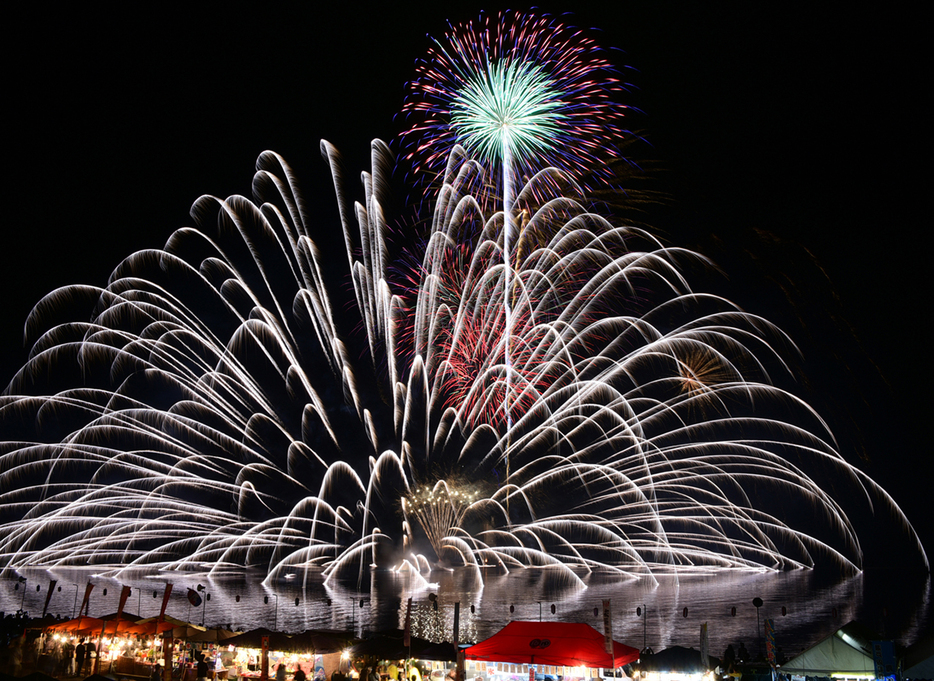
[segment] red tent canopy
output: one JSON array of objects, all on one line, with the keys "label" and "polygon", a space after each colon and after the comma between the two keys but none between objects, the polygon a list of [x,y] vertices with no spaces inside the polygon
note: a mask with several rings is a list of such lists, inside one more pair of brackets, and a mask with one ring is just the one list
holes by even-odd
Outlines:
[{"label": "red tent canopy", "polygon": [[621,667],[639,658],[639,650],[613,641],[614,654],[612,659],[606,652],[603,634],[587,624],[581,623],[513,621],[492,637],[465,649],[466,659],[506,662],[520,664],[535,664],[612,668]]},{"label": "red tent canopy", "polygon": [[61,622],[48,628],[49,632],[71,632],[78,634],[86,635],[100,632],[103,625],[103,619],[82,616],[68,621]]}]

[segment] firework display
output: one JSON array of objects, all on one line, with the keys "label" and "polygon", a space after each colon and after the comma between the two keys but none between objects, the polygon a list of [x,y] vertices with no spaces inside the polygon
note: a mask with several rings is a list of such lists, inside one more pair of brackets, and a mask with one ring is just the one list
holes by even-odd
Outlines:
[{"label": "firework display", "polygon": [[67,286],[39,302],[26,324],[34,343],[30,358],[0,400],[0,564],[10,567],[96,564],[185,570],[260,567],[271,577],[301,569],[336,575],[374,565],[447,565],[476,572],[539,566],[578,584],[593,570],[642,577],[726,569],[778,570],[830,562],[852,572],[861,568],[861,542],[847,509],[849,503],[884,508],[911,534],[907,521],[886,492],[842,456],[820,416],[785,387],[795,347],[774,324],[715,295],[694,290],[694,277],[710,265],[699,253],[664,245],[645,230],[600,216],[587,201],[590,184],[623,134],[614,73],[591,40],[547,17],[521,16],[454,29],[421,66],[406,112],[422,118],[404,135],[412,163],[437,174],[431,193],[431,227],[410,286],[397,281],[386,238],[390,156],[387,145],[374,141],[360,201],[350,205],[334,148],[322,141],[321,151],[332,169],[355,304],[353,319],[335,305],[334,254],[320,249],[315,237],[324,227],[300,197],[292,171],[280,156],[267,151],[258,158],[253,199],[202,197],[191,208],[194,225],[174,232],[162,249],[136,252],[117,267],[106,287]]}]

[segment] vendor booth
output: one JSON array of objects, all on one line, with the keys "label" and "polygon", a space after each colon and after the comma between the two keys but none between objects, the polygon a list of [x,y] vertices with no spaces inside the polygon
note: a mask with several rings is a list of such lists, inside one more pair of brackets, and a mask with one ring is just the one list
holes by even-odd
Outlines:
[{"label": "vendor booth", "polygon": [[857,623],[851,622],[781,666],[781,672],[792,677],[832,677],[838,679],[876,679],[871,640],[880,638]]},{"label": "vendor booth", "polygon": [[699,681],[706,676],[719,665],[719,660],[709,656],[705,659],[699,650],[680,646],[672,646],[654,654],[643,654],[634,667],[638,670],[639,678],[645,681]]},{"label": "vendor booth", "polygon": [[220,642],[219,646],[220,652],[216,661],[219,674],[224,673],[227,679],[239,678],[258,679],[263,677],[264,657],[268,679],[275,679],[279,665],[283,665],[286,679],[292,679],[297,671],[301,670],[309,681],[329,679],[332,673],[339,668],[344,641],[338,637],[314,632],[307,632],[291,635],[260,628],[238,635]]},{"label": "vendor booth", "polygon": [[514,621],[492,637],[465,649],[464,654],[467,661],[467,676],[500,677],[523,676],[528,679],[530,666],[540,675],[560,675],[566,678],[588,678],[601,675],[595,670],[619,668],[638,659],[639,650],[616,641],[612,642],[613,655],[607,653],[605,636],[589,625],[582,623]]}]

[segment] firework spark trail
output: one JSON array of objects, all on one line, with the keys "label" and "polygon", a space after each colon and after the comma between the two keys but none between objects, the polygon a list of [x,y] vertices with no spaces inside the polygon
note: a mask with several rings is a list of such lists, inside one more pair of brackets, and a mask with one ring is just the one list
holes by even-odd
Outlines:
[{"label": "firework spark trail", "polygon": [[[333,147],[322,141],[322,154],[331,167],[362,340],[340,325],[324,264],[333,254],[318,250],[291,169],[271,151],[259,156],[254,182],[254,199],[201,197],[191,209],[196,226],[175,231],[162,250],[141,251],[122,262],[105,288],[73,286],[55,291],[37,305],[26,324],[34,346],[29,360],[0,399],[0,564],[8,567],[94,564],[192,569],[261,566],[273,580],[283,571],[320,570],[328,578],[377,565],[463,564],[481,576],[483,568],[545,567],[578,584],[594,569],[641,577],[723,569],[774,570],[830,562],[855,571],[863,556],[849,510],[871,508],[893,517],[927,558],[906,520],[889,496],[837,452],[827,426],[807,404],[783,389],[795,348],[780,329],[720,297],[695,291],[691,281],[710,264],[696,253],[663,245],[642,229],[614,223],[586,209],[586,185],[569,173],[594,160],[597,147],[555,144],[557,168],[542,168],[506,193],[511,210],[494,207],[499,161],[471,156],[444,130],[424,138],[425,167],[441,168],[430,233],[411,287],[392,280],[383,210],[391,165],[387,145],[375,141],[360,203],[350,204]],[[554,44],[533,40],[551,20],[536,20],[516,36],[519,55],[554,60],[570,78],[568,118],[583,112],[583,97],[608,88],[585,75],[596,54],[575,34],[557,32]],[[458,53],[497,60],[507,36],[487,25],[477,45],[455,30],[459,47],[435,60],[453,74]],[[424,489],[456,489],[474,499],[419,513],[405,508]],[[618,133],[610,108],[599,104],[601,130]],[[88,321],[57,322],[65,310]],[[419,83],[435,77],[426,62]]]}]

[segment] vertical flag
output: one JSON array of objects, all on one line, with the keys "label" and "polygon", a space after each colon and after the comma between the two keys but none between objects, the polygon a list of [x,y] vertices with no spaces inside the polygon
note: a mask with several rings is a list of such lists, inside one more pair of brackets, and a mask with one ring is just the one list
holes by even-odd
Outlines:
[{"label": "vertical flag", "polygon": [[872,640],[873,657],[876,679],[883,679],[887,681],[892,681],[896,679],[897,665],[893,641],[882,641]]},{"label": "vertical flag", "polygon": [[89,599],[91,592],[94,588],[94,584],[87,582],[85,594],[83,598],[81,607],[78,611],[78,616],[81,616],[82,611],[84,611],[86,616],[90,615],[88,614],[89,605]]},{"label": "vertical flag", "polygon": [[116,633],[119,627],[119,620],[120,620],[127,600],[131,593],[131,587],[123,585],[119,601],[118,609],[114,629],[114,633]]},{"label": "vertical flag", "polygon": [[776,663],[774,620],[771,617],[764,620],[765,625],[766,653],[767,661],[774,667]]},{"label": "vertical flag", "polygon": [[700,652],[702,667],[704,670],[708,670],[710,662],[709,657],[708,622],[704,622],[701,626],[700,631]]},{"label": "vertical flag", "polygon": [[164,620],[166,608],[172,591],[173,585],[172,583],[166,583],[163,599],[158,620],[158,622],[162,622]]},{"label": "vertical flag", "polygon": [[52,594],[57,583],[57,580],[51,580],[49,586],[44,606],[42,613],[42,617],[45,617]]}]

